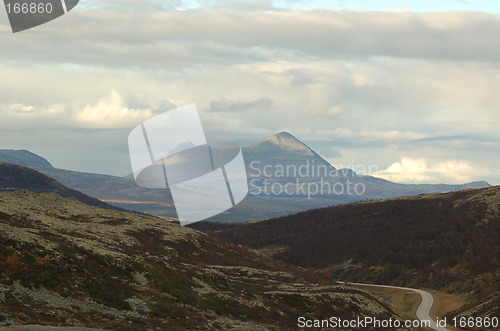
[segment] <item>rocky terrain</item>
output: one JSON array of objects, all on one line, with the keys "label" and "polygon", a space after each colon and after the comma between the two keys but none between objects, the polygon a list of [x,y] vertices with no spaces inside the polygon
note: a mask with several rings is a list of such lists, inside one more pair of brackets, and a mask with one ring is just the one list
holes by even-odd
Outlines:
[{"label": "rocky terrain", "polygon": [[296,328],[299,315],[314,318],[369,316],[381,318],[397,318],[391,310],[367,293],[338,285],[328,279],[262,256],[256,251],[221,242],[202,233],[176,224],[164,219],[86,205],[74,198],[64,198],[55,193],[36,193],[25,190],[0,193],[0,323],[4,325],[32,324],[87,327],[122,330],[291,330]]}]

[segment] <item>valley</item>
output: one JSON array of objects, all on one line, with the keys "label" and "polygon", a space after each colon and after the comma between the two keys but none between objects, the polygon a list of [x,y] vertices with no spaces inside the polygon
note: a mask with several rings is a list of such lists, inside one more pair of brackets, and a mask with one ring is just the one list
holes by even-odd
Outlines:
[{"label": "valley", "polygon": [[[86,204],[73,197],[65,198],[55,192],[38,193],[24,189],[0,192],[0,322],[4,326],[29,324],[101,328],[117,330],[146,330],[158,328],[164,330],[297,330],[297,316],[312,318],[334,316],[349,319],[361,316],[402,320],[389,307],[366,292],[336,282],[332,278],[319,276],[304,269],[265,257],[257,251],[224,242],[178,224],[171,220]],[[33,182],[45,180],[46,176],[24,167],[14,166],[17,170],[16,176],[31,176]]]},{"label": "valley", "polygon": [[[208,220],[181,227],[177,224],[175,208],[167,191],[147,193],[147,189],[137,187],[131,179],[73,172],[54,168],[40,157],[28,152],[2,152],[0,157],[33,166],[60,177],[75,187],[91,187],[95,183],[102,183],[101,187],[85,190],[105,197],[100,200],[65,186],[36,170],[0,161],[0,284],[3,295],[0,320],[5,325],[40,324],[135,330],[156,327],[172,329],[214,329],[291,330],[297,327],[297,315],[312,318],[328,316],[350,318],[365,316],[403,320],[409,319],[491,317],[499,314],[499,243],[500,187],[469,188],[488,184],[474,183],[462,186],[402,185],[335,169],[324,161],[322,165],[338,175],[331,178],[335,183],[355,179],[378,189],[390,199],[350,202],[345,195],[335,202],[329,197],[315,196],[310,199],[300,196],[250,194],[237,207]],[[306,150],[287,134],[264,142],[265,148],[251,147],[278,155],[283,147],[286,155],[291,151]],[[421,189],[431,190],[431,194],[392,197],[390,187],[403,188],[395,194]],[[313,162],[310,158],[295,160],[291,159],[289,169]],[[290,178],[280,174],[266,179],[273,183],[286,183]],[[306,178],[306,183],[315,183],[319,178]],[[284,215],[276,218],[265,220],[270,215]],[[306,153],[309,157],[319,157],[311,151]]]}]

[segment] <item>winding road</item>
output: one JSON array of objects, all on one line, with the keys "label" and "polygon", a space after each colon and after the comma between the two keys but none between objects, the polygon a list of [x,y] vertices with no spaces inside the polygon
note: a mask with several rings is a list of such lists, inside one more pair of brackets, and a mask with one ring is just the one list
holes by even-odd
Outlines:
[{"label": "winding road", "polygon": [[432,295],[428,292],[422,290],[404,287],[391,286],[387,285],[379,285],[358,283],[344,282],[338,282],[347,285],[357,285],[388,288],[403,290],[412,291],[418,293],[422,297],[422,301],[417,309],[416,314],[417,318],[422,321],[430,321],[430,328],[437,331],[451,331],[444,327],[438,326],[435,320],[431,317],[430,312],[434,303],[434,299]]}]

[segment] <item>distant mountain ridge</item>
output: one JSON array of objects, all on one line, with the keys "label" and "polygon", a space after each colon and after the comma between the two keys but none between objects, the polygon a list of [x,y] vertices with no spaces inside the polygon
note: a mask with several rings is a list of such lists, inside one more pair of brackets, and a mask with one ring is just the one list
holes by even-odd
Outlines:
[{"label": "distant mountain ridge", "polygon": [[[255,197],[273,201],[287,212],[280,215],[289,214],[301,210],[318,208],[365,200],[377,200],[392,197],[455,191],[471,188],[478,188],[489,187],[488,182],[480,181],[459,185],[435,184],[403,184],[395,183],[379,178],[371,176],[360,176],[350,169],[342,169],[338,170],[309,147],[287,132],[282,132],[243,148],[249,180],[250,197],[232,210],[234,212],[240,211],[244,213],[253,208]],[[355,193],[354,187],[358,189]]]},{"label": "distant mountain ridge", "polygon": [[94,206],[109,209],[115,209],[115,207],[75,190],[65,187],[54,179],[43,174],[35,170],[26,167],[8,163],[0,162],[0,191],[26,190],[38,193],[56,193],[64,197],[71,197],[91,206]]},{"label": "distant mountain ridge", "polygon": [[[337,169],[331,164],[320,156],[315,151],[288,132],[280,132],[261,141],[242,148],[246,163],[248,172],[250,177],[259,177],[257,176],[252,176],[256,173],[262,174],[264,166],[271,170],[272,167],[281,168],[297,168],[301,166],[306,166],[310,169],[315,168],[315,172],[309,170],[308,177],[308,181],[319,179],[321,177],[336,177],[336,181],[340,181],[354,177],[358,180],[369,186],[378,185],[386,185],[385,190],[388,184],[392,188],[404,189],[405,193],[400,195],[407,195],[411,193],[419,194],[443,192],[471,188],[481,188],[491,186],[485,181],[477,181],[469,183],[456,185],[442,184],[402,184],[391,182],[387,180],[371,176],[363,176],[357,175],[355,171],[347,168]],[[283,177],[279,172],[276,176],[266,176],[268,179],[273,180]],[[383,194],[377,194],[370,191],[370,198],[381,198],[377,195],[381,195],[383,199]]]},{"label": "distant mountain ridge", "polygon": [[[295,213],[300,211],[363,200],[381,199],[390,197],[453,191],[471,188],[489,187],[487,182],[475,182],[462,185],[438,185],[424,184],[412,185],[400,184],[369,176],[357,176],[351,169],[342,169],[338,170],[309,147],[288,132],[280,132],[261,141],[242,148],[249,179],[250,194],[237,206],[217,216],[212,220],[222,220],[230,222],[237,222],[268,218]],[[150,189],[139,187],[131,176],[123,177],[86,173],[55,168],[45,159],[27,151],[0,150],[0,161],[10,162],[33,168],[55,179],[64,185],[122,208],[150,213],[167,217],[177,217],[169,189]],[[311,192],[302,188],[302,183],[313,185],[327,185],[338,188],[346,187],[358,183],[366,188],[362,195],[342,194],[333,191]],[[293,194],[268,192],[273,185],[284,187]],[[299,178],[294,171],[305,168],[315,170]],[[189,147],[190,142],[183,142],[179,148]],[[284,169],[289,173],[283,174],[279,172]],[[322,176],[326,172],[328,176]]]}]

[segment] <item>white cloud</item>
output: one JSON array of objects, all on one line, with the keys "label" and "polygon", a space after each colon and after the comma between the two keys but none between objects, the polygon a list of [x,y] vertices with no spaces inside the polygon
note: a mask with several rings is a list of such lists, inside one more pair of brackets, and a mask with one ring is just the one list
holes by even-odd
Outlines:
[{"label": "white cloud", "polygon": [[7,108],[11,111],[19,113],[29,113],[34,111],[35,109],[35,107],[27,105],[24,105],[20,103],[16,103],[9,105]]},{"label": "white cloud", "polygon": [[123,128],[130,127],[136,123],[140,122],[152,117],[153,113],[150,109],[132,109],[125,106],[122,96],[117,91],[112,90],[109,96],[99,99],[96,104],[92,105],[89,104],[85,106],[83,110],[75,115],[76,120],[85,126],[92,128]]},{"label": "white cloud", "polygon": [[[413,131],[390,130],[386,131],[358,131],[348,128],[338,128],[331,130],[319,129],[314,131],[310,137],[320,138],[323,137],[342,138],[361,141],[375,141],[391,143],[424,139],[433,136],[429,134],[424,134]],[[334,110],[341,114],[344,110],[344,108],[336,109],[340,107],[335,107]],[[337,112],[334,113],[336,116]]]},{"label": "white cloud", "polygon": [[433,162],[425,158],[418,158],[402,157],[401,160],[392,164],[386,169],[379,172],[376,176],[395,182],[404,183],[450,183],[459,184],[473,181],[480,173],[484,174],[485,170],[472,165],[469,161],[451,160],[440,162]]}]

